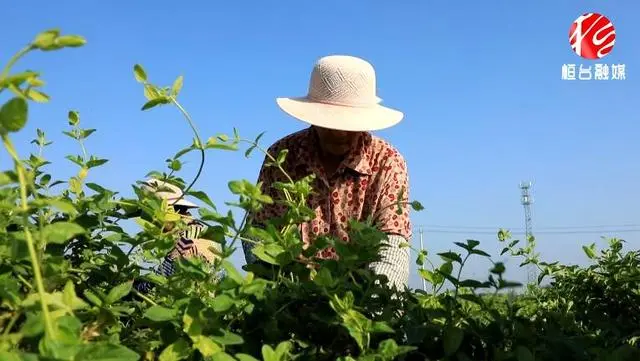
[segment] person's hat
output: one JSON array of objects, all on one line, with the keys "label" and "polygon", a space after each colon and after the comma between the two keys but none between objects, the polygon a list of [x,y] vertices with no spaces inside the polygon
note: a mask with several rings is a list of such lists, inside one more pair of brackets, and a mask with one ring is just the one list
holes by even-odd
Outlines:
[{"label": "person's hat", "polygon": [[[181,198],[183,191],[178,187],[170,183],[161,181],[157,179],[152,178],[142,183],[143,187],[147,190],[153,193],[159,197],[167,200],[170,205],[180,206],[188,208],[198,208],[199,206],[194,203],[189,201],[183,197]],[[178,201],[176,200],[181,199]]]},{"label": "person's hat", "polygon": [[404,116],[402,112],[380,105],[381,100],[376,93],[376,77],[374,67],[365,60],[353,56],[337,55],[330,55],[318,60],[312,71],[307,95],[303,97],[285,98],[277,98],[277,103],[283,111],[296,118],[312,125],[324,128],[348,131],[373,131],[388,128],[399,123]]}]

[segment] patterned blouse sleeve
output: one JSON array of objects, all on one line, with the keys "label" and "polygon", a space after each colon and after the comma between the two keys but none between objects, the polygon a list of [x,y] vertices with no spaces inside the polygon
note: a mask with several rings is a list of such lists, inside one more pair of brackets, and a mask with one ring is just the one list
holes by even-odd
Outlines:
[{"label": "patterned blouse sleeve", "polygon": [[[387,276],[390,284],[401,290],[408,286],[409,272],[409,248],[400,244],[410,242],[412,234],[412,228],[409,215],[409,192],[408,172],[405,160],[398,154],[391,157],[386,167],[382,167],[383,171],[380,193],[376,216],[374,220],[377,228],[388,235],[387,246],[381,250],[381,260],[370,265],[375,273]],[[401,206],[396,205],[400,196]],[[399,215],[398,211],[399,207],[401,211]]]},{"label": "patterned blouse sleeve", "polygon": [[[388,234],[392,234],[401,236],[410,241],[412,234],[412,228],[409,216],[409,206],[407,203],[409,200],[409,184],[407,168],[405,160],[398,154],[389,158],[386,166],[382,167],[382,178],[376,210],[374,221],[378,229]],[[400,208],[401,212],[398,212],[398,197],[402,196]]]}]

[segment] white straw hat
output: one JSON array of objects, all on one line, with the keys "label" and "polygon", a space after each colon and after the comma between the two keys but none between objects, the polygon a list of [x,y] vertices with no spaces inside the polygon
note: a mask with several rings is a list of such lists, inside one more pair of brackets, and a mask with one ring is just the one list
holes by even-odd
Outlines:
[{"label": "white straw hat", "polygon": [[403,113],[397,110],[385,107],[379,104],[381,100],[376,94],[376,77],[374,67],[365,60],[353,56],[337,55],[331,55],[319,59],[312,70],[308,93],[305,97],[283,98],[277,98],[277,103],[282,110],[292,116],[309,124],[324,128],[348,131],[371,131],[383,129],[393,126],[400,122],[403,117]]},{"label": "white straw hat", "polygon": [[[185,199],[184,197],[180,198],[184,192],[180,188],[172,184],[165,182],[152,178],[142,183],[143,187],[147,190],[154,193],[159,197],[167,200],[170,205],[174,205],[179,206],[190,208],[198,208],[199,206]],[[179,198],[180,200],[177,202],[176,202]]]}]

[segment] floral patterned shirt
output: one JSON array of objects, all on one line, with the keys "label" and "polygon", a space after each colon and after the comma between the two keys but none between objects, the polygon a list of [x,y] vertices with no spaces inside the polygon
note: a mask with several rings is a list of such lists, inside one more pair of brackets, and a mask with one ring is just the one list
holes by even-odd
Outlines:
[{"label": "floral patterned shirt", "polygon": [[[324,235],[336,236],[344,241],[348,241],[348,219],[362,220],[372,219],[378,229],[390,235],[396,235],[405,240],[411,239],[412,229],[407,205],[402,205],[402,214],[397,214],[397,198],[402,190],[403,202],[408,199],[408,176],[406,162],[400,153],[387,142],[368,133],[361,133],[355,145],[334,174],[326,174],[321,164],[318,140],[314,129],[311,127],[284,137],[269,148],[269,153],[275,157],[283,149],[288,149],[288,154],[283,167],[295,181],[314,173],[316,177],[313,187],[314,193],[308,198],[308,206],[315,211],[316,217],[311,221],[301,225],[302,240],[309,245],[317,236]],[[270,185],[276,182],[286,182],[285,176],[275,167],[263,167],[260,172],[258,181],[263,183],[263,192],[275,199],[283,199],[283,195]],[[266,206],[254,216],[253,223],[259,225],[269,218],[281,216],[285,210],[284,206],[276,204]],[[327,249],[319,253],[318,258],[335,258],[335,249]],[[402,252],[408,254],[405,248]],[[408,274],[408,260],[406,266]]]}]

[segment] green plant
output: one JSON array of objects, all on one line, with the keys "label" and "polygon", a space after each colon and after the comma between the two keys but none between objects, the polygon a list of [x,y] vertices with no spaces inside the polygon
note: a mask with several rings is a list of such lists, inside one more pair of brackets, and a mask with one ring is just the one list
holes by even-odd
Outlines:
[{"label": "green plant", "polygon": [[[303,249],[297,225],[314,217],[305,200],[312,192],[313,175],[294,180],[285,173],[287,152],[271,155],[259,143],[261,135],[254,140],[243,139],[235,129],[232,136],[221,134],[203,140],[191,116],[178,100],[184,79],[179,76],[169,88],[152,84],[142,66],[134,65],[134,77],[142,85],[146,101],[141,110],[162,106],[175,106],[195,135],[192,144],[167,160],[167,170],[148,173],[181,187],[205,204],[198,215],[208,226],[203,236],[221,244],[220,260],[210,267],[197,259],[180,260],[175,274],[164,278],[151,269],[173,245],[173,234],[185,227],[166,202],[133,185],[134,197],[125,197],[87,179],[92,169],[107,165],[107,160],[89,154],[85,143],[96,130],[81,128],[80,112],[72,111],[67,115],[70,128],[65,134],[79,143],[81,154],[66,157],[78,166],[78,173],[67,180],[56,179],[47,169],[46,150],[51,144],[39,128],[34,143],[38,152],[23,160],[17,153],[10,137],[27,123],[29,101],[46,101],[50,98],[39,90],[43,83],[36,72],[10,73],[19,58],[33,51],[47,51],[85,44],[81,37],[61,35],[56,29],[40,33],[30,44],[11,59],[0,76],[0,93],[8,91],[14,95],[0,108],[0,135],[14,165],[0,174],[0,360],[163,360],[265,360],[521,360],[637,360],[638,252],[623,253],[618,240],[598,258],[592,248],[584,248],[597,261],[593,267],[583,268],[539,261],[531,239],[522,251],[511,240],[504,251],[538,265],[554,282],[548,288],[531,288],[527,294],[503,294],[517,284],[503,279],[504,265],[495,261],[486,280],[461,279],[462,270],[472,256],[491,258],[474,239],[455,244],[462,251],[438,253],[444,262],[436,268],[425,252],[419,252],[417,263],[432,265],[419,273],[432,287],[431,292],[390,289],[384,278],[373,273],[366,265],[378,259],[379,248],[385,247],[385,236],[368,222],[351,222],[350,242],[346,244],[330,237],[320,237],[312,247]],[[238,199],[227,204],[249,214],[270,203],[281,202],[288,210],[284,217],[272,220],[261,230],[248,223],[246,215],[237,223],[231,212],[220,213],[212,199],[195,187],[210,149],[237,151],[245,144],[247,158],[256,150],[264,152],[269,164],[284,172],[288,181],[274,185],[282,191],[283,199],[273,199],[263,194],[261,185],[244,180],[229,181],[229,189]],[[244,276],[228,261],[241,240],[254,243],[253,253],[263,263],[246,267]],[[201,166],[189,182],[180,177],[182,159],[192,153],[198,153]],[[312,255],[326,246],[335,247],[342,261],[313,259]],[[156,285],[150,293],[140,293],[132,285],[141,279]],[[134,219],[141,228],[137,233],[126,232],[121,222]],[[507,230],[498,232],[499,241],[506,242],[509,237]],[[166,233],[165,222],[176,222],[176,228]],[[227,275],[220,281],[215,276],[222,269]],[[416,211],[423,207],[417,202],[410,202]]]}]

